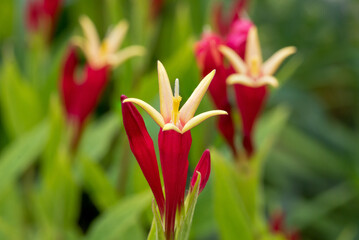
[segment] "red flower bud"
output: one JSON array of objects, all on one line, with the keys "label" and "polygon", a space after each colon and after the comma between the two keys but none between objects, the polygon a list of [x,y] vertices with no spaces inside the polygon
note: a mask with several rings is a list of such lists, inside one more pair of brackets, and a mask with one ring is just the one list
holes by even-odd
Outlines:
[{"label": "red flower bud", "polygon": [[194,187],[197,180],[198,175],[198,171],[201,175],[201,180],[199,188],[199,191],[202,192],[202,191],[206,185],[209,178],[211,168],[210,157],[210,153],[208,149],[206,150],[205,150],[194,171],[191,182],[191,190]]}]

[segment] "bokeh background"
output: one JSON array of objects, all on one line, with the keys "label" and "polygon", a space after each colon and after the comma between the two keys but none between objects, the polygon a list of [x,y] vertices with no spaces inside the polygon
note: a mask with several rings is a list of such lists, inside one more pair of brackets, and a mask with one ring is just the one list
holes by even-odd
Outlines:
[{"label": "bokeh background", "polygon": [[[0,6],[0,239],[79,239],[86,235],[89,239],[97,239],[107,231],[93,224],[125,199],[148,189],[147,185],[128,146],[121,122],[120,99],[121,94],[142,99],[158,107],[156,60],[162,60],[171,80],[179,77],[182,98],[186,100],[201,79],[193,52],[195,42],[199,40],[204,28],[211,28],[213,0],[164,0],[162,9],[154,18],[152,14],[154,6],[150,0],[65,0],[60,12],[56,29],[51,40],[44,40],[40,33],[29,32],[26,26],[26,0],[1,0]],[[247,9],[248,15],[257,26],[265,59],[281,47],[294,45],[299,51],[286,62],[276,75],[280,81],[280,87],[272,92],[263,114],[280,105],[289,111],[289,115],[266,159],[263,182],[263,203],[268,219],[276,210],[284,213],[286,226],[299,231],[302,239],[359,239],[359,7],[359,2],[354,0],[250,0]],[[58,90],[58,82],[66,49],[72,36],[80,33],[78,20],[81,15],[88,15],[94,22],[101,35],[105,35],[108,28],[122,19],[127,19],[130,26],[124,45],[141,45],[147,48],[146,56],[131,59],[112,71],[111,79],[94,114],[89,121],[80,148],[83,160],[73,163],[70,172],[43,176],[41,172],[51,155],[45,146],[60,133],[62,113]],[[191,239],[219,239],[218,228],[213,211],[212,179],[200,197],[195,214],[191,235]],[[215,120],[210,120],[193,129],[193,144],[190,155],[192,170],[204,149],[214,146],[229,156],[229,150],[215,129]],[[109,230],[119,228],[124,239],[145,239],[152,215],[147,205],[145,213],[138,213],[126,231],[121,230],[121,222],[113,218],[104,223]],[[143,114],[151,136],[157,137],[158,127],[147,115]],[[200,105],[199,112],[213,108],[208,95]],[[79,192],[78,204],[66,205],[66,201],[72,202],[72,192]],[[223,1],[229,12],[231,0]]]}]

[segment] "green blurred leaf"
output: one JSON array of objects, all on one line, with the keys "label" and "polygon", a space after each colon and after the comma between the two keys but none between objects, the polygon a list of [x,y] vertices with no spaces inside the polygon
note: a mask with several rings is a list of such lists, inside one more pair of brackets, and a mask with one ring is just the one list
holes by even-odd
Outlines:
[{"label": "green blurred leaf", "polygon": [[23,206],[22,197],[16,184],[10,184],[7,188],[0,196],[0,239],[8,239],[17,240],[24,239],[24,211]]},{"label": "green blurred leaf", "polygon": [[54,235],[61,239],[69,232],[73,232],[79,215],[80,193],[80,189],[74,178],[71,167],[71,160],[70,156],[66,150],[60,148],[51,169],[49,167],[47,170],[42,176],[39,190],[32,193],[32,200],[33,208],[31,209],[39,225],[40,231],[44,234]]},{"label": "green blurred leaf", "polygon": [[176,231],[176,239],[179,240],[187,240],[189,237],[190,232],[195,208],[199,194],[199,189],[201,177],[201,175],[198,171],[198,176],[195,185],[192,190],[191,190],[187,196],[185,203],[185,212],[180,215],[182,215]]},{"label": "green blurred leaf", "polygon": [[1,115],[9,135],[13,138],[15,138],[26,132],[39,123],[43,116],[43,112],[40,99],[35,90],[26,82],[22,78],[13,56],[9,53],[7,53],[4,63],[0,70],[1,75],[0,88],[0,102],[2,111]]},{"label": "green blurred leaf", "polygon": [[119,199],[119,197],[114,186],[112,186],[107,177],[106,174],[99,164],[92,160],[85,157],[82,157],[80,161],[81,163],[81,169],[83,180],[82,180],[87,193],[88,193],[93,200],[96,206],[101,210],[107,209],[115,204]]},{"label": "green blurred leaf", "polygon": [[217,222],[219,227],[221,239],[227,240],[238,239],[253,239],[253,237],[250,223],[250,219],[238,192],[233,173],[233,167],[226,163],[224,158],[215,150],[211,148],[211,156],[213,167],[214,196],[214,209]]},{"label": "green blurred leaf", "polygon": [[45,143],[47,139],[48,126],[47,122],[43,122],[33,130],[25,134],[21,137],[17,139],[5,148],[2,152],[0,156],[0,193],[2,193],[8,185],[17,180],[23,173],[36,159],[40,154],[44,147]]},{"label": "green blurred leaf", "polygon": [[94,122],[89,126],[84,135],[80,145],[80,151],[88,156],[95,161],[98,162],[102,159],[107,152],[114,137],[119,132],[120,124],[118,116],[115,114],[108,114],[96,122]]},{"label": "green blurred leaf", "polygon": [[150,205],[152,197],[152,192],[146,192],[127,198],[120,202],[116,205],[108,209],[100,218],[96,219],[94,223],[90,227],[86,240],[96,240],[100,239],[105,240],[112,240],[123,239],[124,234],[132,228],[133,228],[133,225],[137,223],[139,215]]}]

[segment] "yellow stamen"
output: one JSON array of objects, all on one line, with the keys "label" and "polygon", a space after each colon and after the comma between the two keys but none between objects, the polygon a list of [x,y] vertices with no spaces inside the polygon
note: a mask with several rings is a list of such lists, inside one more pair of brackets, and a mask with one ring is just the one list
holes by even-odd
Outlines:
[{"label": "yellow stamen", "polygon": [[257,77],[259,75],[260,71],[259,61],[258,57],[253,57],[250,62],[250,72],[253,77]]},{"label": "yellow stamen", "polygon": [[108,53],[108,44],[106,40],[104,40],[101,45],[100,50],[100,56],[106,56]]},{"label": "yellow stamen", "polygon": [[174,96],[172,100],[173,100],[172,111],[172,123],[176,125],[178,121],[179,115],[179,109],[180,103],[182,99],[179,95],[179,80],[177,79],[176,78],[175,83]]}]

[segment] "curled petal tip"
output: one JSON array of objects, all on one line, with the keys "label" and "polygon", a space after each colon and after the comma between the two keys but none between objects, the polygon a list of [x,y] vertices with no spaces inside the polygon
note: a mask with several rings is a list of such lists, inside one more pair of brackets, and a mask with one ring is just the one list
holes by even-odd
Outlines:
[{"label": "curled petal tip", "polygon": [[177,132],[182,134],[183,133],[178,127],[171,123],[167,123],[169,124],[165,124],[162,129],[164,131],[173,130]]},{"label": "curled petal tip", "polygon": [[127,98],[127,96],[125,95],[121,95],[121,102],[124,102]]}]

